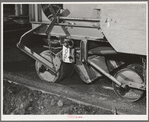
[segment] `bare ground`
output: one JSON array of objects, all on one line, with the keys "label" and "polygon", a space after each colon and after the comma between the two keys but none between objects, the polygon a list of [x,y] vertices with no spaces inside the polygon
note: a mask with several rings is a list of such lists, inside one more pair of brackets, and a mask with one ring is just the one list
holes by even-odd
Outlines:
[{"label": "bare ground", "polygon": [[112,112],[104,110],[90,106],[80,104],[63,97],[45,93],[40,92],[42,91],[32,90],[24,86],[18,85],[20,84],[11,83],[5,80],[4,79],[3,90],[3,113],[5,115],[42,115],[57,114],[61,115],[66,114],[70,115],[71,114],[95,114],[93,115],[102,114],[112,114]]}]

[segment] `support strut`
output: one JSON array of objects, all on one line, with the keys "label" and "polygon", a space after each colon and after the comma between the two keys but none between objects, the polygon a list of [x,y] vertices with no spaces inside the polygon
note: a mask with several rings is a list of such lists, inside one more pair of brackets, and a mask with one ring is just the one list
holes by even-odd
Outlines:
[{"label": "support strut", "polygon": [[17,47],[27,54],[34,59],[37,60],[50,69],[48,70],[55,75],[56,75],[56,71],[50,67],[53,67],[52,63],[50,62],[46,59],[41,56],[30,49],[26,46],[25,45],[24,46],[22,42],[26,41],[30,36],[30,35],[34,34],[32,33],[45,25],[41,25],[36,28],[30,30],[21,36],[19,43],[18,42]]},{"label": "support strut", "polygon": [[136,88],[141,90],[145,90],[146,89],[145,84],[133,83],[135,82],[130,81],[122,83],[120,82],[114,77],[105,71],[101,68],[95,63],[93,62],[89,59],[88,58],[88,63],[100,72],[106,76],[118,85],[122,87],[123,88],[125,88],[126,85],[133,88]]}]

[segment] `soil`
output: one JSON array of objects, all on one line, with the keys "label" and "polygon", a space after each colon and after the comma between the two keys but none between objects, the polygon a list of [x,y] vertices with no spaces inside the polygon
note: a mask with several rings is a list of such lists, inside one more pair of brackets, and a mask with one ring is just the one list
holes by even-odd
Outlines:
[{"label": "soil", "polygon": [[63,97],[41,92],[42,91],[33,90],[27,87],[11,82],[4,80],[3,85],[3,114],[6,115],[42,115],[57,114],[61,115],[66,114],[70,115],[71,114],[94,114],[94,115],[101,114],[113,114],[109,111],[108,111],[93,107],[94,106],[89,106],[78,103]]}]

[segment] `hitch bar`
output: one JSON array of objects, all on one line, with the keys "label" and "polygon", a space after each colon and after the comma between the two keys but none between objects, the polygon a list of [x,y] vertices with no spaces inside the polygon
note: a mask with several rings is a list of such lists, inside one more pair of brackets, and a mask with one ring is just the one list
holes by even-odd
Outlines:
[{"label": "hitch bar", "polygon": [[125,88],[126,85],[130,87],[135,88],[142,90],[145,90],[146,89],[145,84],[141,84],[132,82],[131,81],[127,83],[123,82],[123,83],[120,82],[114,77],[105,71],[96,64],[89,59],[88,60],[87,62],[96,69],[100,72],[106,76],[118,85],[122,87],[123,88]]},{"label": "hitch bar", "polygon": [[20,40],[17,44],[17,47],[24,52],[34,59],[37,60],[47,67],[48,67],[50,72],[54,75],[56,75],[57,72],[53,69],[50,67],[53,67],[53,64],[49,61],[35,52],[30,49],[26,46],[21,43],[26,40],[27,40],[30,35],[34,33],[33,32],[44,26],[45,25],[41,25],[37,27],[28,31],[24,34],[21,36]]}]

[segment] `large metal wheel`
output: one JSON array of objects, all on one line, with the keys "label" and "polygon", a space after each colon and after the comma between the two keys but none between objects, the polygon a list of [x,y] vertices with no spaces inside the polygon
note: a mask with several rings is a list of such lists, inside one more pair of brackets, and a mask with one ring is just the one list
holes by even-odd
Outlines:
[{"label": "large metal wheel", "polygon": [[[137,64],[132,64],[126,67],[127,68],[122,69],[115,73],[115,75],[114,75],[117,80],[121,82],[124,81],[126,82],[131,81],[141,84],[145,84],[144,83],[142,72],[143,68],[141,65]],[[119,87],[118,85],[113,82],[112,81],[112,85],[117,96],[127,101],[129,101],[133,102],[137,101],[143,97],[141,96],[144,96],[145,91],[133,88],[127,88],[125,91],[124,89]]]},{"label": "large metal wheel", "polygon": [[[55,75],[50,72],[49,69],[40,62],[38,61],[35,62],[35,65],[36,71],[41,80],[44,80],[48,82],[55,83],[53,82],[58,82],[62,80],[68,76],[73,72],[73,69],[71,65],[70,64],[66,64],[62,62],[61,61],[59,58],[56,59],[57,61],[54,60],[55,57],[54,56],[49,50],[45,50],[47,51],[43,51],[40,55],[45,58],[53,64],[53,66],[51,68],[55,69],[57,72],[57,74]],[[57,63],[59,62],[60,64]]]}]

